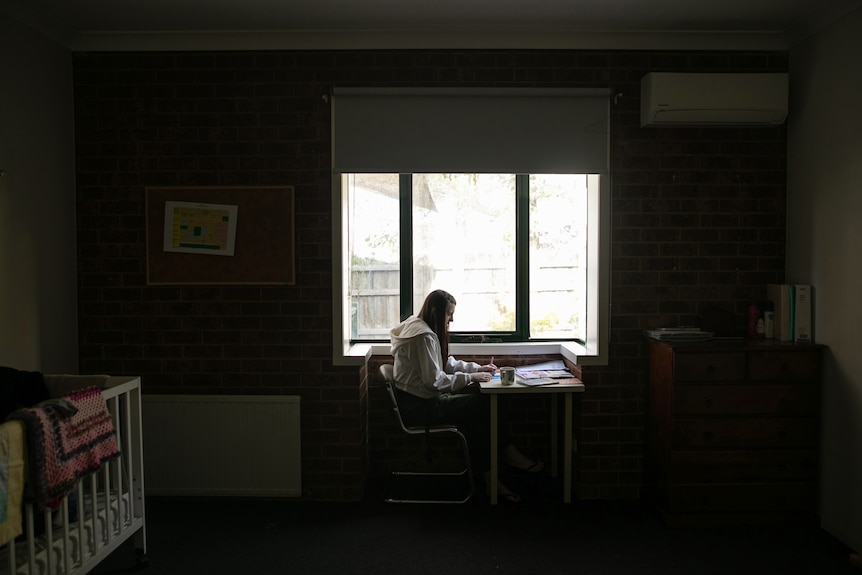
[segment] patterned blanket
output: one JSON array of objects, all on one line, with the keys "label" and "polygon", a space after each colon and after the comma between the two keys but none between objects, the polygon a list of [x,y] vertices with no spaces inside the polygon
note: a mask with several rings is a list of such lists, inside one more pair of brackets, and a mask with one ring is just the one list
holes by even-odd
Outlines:
[{"label": "patterned blanket", "polygon": [[7,418],[20,420],[25,424],[28,449],[28,468],[27,493],[40,508],[57,507],[63,497],[73,489],[78,479],[100,467],[102,463],[119,455],[114,426],[101,391],[96,388],[87,388],[66,396],[60,401],[50,400],[33,407],[15,411]]}]

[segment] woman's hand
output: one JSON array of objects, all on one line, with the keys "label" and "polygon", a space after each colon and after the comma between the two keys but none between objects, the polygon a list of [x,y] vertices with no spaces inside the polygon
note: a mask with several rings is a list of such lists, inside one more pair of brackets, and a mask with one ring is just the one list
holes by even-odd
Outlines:
[{"label": "woman's hand", "polygon": [[490,372],[492,375],[496,373],[497,369],[498,369],[496,365],[492,363],[486,365],[480,366],[478,371],[481,372]]},{"label": "woman's hand", "polygon": [[479,371],[478,372],[468,373],[466,374],[468,378],[468,385],[454,393],[460,394],[479,393],[481,392],[480,385],[473,385],[480,382],[488,382],[491,378],[491,373]]}]

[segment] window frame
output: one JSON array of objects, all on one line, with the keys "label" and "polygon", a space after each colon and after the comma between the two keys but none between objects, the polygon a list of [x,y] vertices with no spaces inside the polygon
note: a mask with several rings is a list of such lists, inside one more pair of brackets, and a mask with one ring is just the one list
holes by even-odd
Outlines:
[{"label": "window frame", "polygon": [[[498,342],[492,343],[452,343],[449,350],[455,354],[488,354],[512,356],[542,354],[559,354],[578,365],[607,365],[610,327],[610,174],[590,174],[587,178],[598,178],[598,182],[588,185],[588,215],[587,334],[585,343],[572,340]],[[390,353],[390,343],[351,343],[349,320],[350,300],[348,290],[348,252],[347,247],[348,197],[347,174],[333,173],[332,181],[333,309],[333,365],[362,365],[369,356]]]}]

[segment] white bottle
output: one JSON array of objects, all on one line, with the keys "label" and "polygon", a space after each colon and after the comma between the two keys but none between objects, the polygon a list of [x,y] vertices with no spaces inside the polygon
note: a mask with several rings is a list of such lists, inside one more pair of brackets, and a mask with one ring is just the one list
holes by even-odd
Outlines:
[{"label": "white bottle", "polygon": [[770,339],[774,338],[774,311],[770,310],[766,310],[764,313],[764,334],[765,338]]}]

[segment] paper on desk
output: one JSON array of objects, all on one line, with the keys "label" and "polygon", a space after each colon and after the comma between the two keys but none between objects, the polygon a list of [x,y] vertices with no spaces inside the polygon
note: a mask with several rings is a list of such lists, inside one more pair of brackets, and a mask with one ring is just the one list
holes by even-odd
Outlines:
[{"label": "paper on desk", "polygon": [[540,386],[556,384],[558,380],[550,378],[526,378],[520,377],[516,375],[515,381],[519,384],[527,386]]},{"label": "paper on desk", "polygon": [[516,368],[516,374],[525,379],[569,378],[573,376],[567,368],[562,360],[552,360],[554,361],[545,362]]}]

